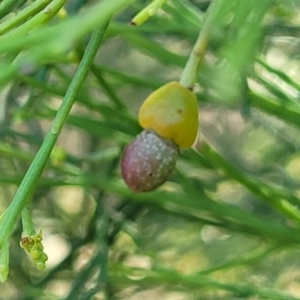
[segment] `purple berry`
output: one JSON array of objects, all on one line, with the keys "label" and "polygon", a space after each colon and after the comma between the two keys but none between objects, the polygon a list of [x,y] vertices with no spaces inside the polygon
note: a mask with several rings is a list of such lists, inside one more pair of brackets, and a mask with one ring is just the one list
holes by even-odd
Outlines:
[{"label": "purple berry", "polygon": [[168,139],[163,138],[159,136],[154,132],[149,130],[144,130],[125,148],[121,163],[121,171],[124,180],[130,189],[136,192],[150,191],[156,188],[165,182],[174,169],[176,164],[176,160],[179,152],[178,147],[175,143]]}]

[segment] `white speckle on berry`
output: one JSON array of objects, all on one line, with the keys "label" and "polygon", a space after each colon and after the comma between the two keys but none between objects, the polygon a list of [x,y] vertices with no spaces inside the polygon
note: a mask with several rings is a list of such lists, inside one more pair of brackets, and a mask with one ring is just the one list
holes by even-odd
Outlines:
[{"label": "white speckle on berry", "polygon": [[177,145],[170,140],[161,137],[151,130],[145,130],[137,136],[125,149],[123,155],[121,163],[121,169],[123,178],[126,183],[133,191],[140,192],[153,190],[165,182],[174,169],[179,151]]}]

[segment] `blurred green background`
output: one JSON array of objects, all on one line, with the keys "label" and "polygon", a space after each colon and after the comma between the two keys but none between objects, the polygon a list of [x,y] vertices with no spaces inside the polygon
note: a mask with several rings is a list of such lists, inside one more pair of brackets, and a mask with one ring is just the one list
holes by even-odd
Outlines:
[{"label": "blurred green background", "polygon": [[[141,130],[136,119],[138,108],[149,93],[166,82],[178,79],[205,19],[210,0],[169,0],[157,14],[139,27],[128,26],[130,19],[151,1],[136,0],[115,15],[110,23],[93,65],[74,105],[32,198],[30,207],[35,228],[43,230],[44,244],[49,260],[44,271],[36,270],[29,258],[19,246],[21,223],[16,226],[10,245],[10,272],[8,280],[0,286],[0,299],[88,299],[145,300],[282,299],[287,300],[300,299],[300,154],[299,150],[300,110],[299,50],[300,4],[298,0],[217,0],[219,9],[211,26],[208,46],[195,89],[199,103],[200,131],[194,147],[181,152],[176,171],[165,184],[156,191],[142,194],[132,194],[120,178],[119,161],[124,147]],[[44,11],[36,11],[15,28],[24,28],[18,34],[7,30],[0,38],[0,54],[2,70],[0,77],[0,213],[6,209],[41,144],[71,81],[92,30],[98,27],[97,20],[88,24],[80,16],[98,13],[100,22],[103,13],[97,5],[107,1],[68,0],[65,4],[67,15],[63,13],[38,22],[29,31],[24,25]],[[17,1],[3,0],[0,4],[0,12],[3,24],[34,3],[43,1]],[[74,19],[72,30],[63,25],[69,19]],[[28,32],[34,39],[24,42]]]}]

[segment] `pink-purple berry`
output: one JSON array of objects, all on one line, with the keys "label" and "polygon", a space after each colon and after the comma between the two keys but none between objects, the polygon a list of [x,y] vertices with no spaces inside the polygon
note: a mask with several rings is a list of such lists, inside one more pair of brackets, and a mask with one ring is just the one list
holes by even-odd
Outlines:
[{"label": "pink-purple berry", "polygon": [[124,180],[130,189],[136,192],[150,191],[158,187],[166,181],[174,169],[179,152],[178,146],[172,141],[161,137],[151,130],[144,130],[125,148],[121,162],[121,171]]}]

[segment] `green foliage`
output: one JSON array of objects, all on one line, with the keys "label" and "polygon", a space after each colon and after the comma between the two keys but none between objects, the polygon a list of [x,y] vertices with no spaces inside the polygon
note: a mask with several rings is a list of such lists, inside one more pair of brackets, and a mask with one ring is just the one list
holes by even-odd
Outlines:
[{"label": "green foliage", "polygon": [[[53,0],[19,1],[3,0],[0,4],[0,56],[1,62],[0,87],[0,190],[0,272],[1,288],[0,299],[250,299],[300,299],[299,272],[300,215],[299,206],[300,160],[299,147],[300,107],[299,56],[298,51],[300,6],[298,1],[214,0],[214,10],[209,10],[210,0],[170,0],[141,26],[128,26],[133,17],[151,1],[116,0],[112,1]],[[179,79],[200,31],[207,37],[207,48],[201,65],[196,87],[200,116],[200,134],[193,148],[181,152],[176,171],[164,185],[156,191],[136,194],[129,191],[120,177],[119,159],[126,144],[141,131],[136,116],[143,99],[156,88],[167,82]],[[22,234],[38,248],[38,263],[42,257],[42,269],[47,256],[45,271],[37,270],[19,244]]]}]

